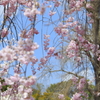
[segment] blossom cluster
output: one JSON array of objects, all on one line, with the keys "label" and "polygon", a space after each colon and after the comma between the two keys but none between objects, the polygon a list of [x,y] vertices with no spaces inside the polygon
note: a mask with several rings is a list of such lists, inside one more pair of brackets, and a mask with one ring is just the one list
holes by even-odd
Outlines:
[{"label": "blossom cluster", "polygon": [[[8,100],[6,99],[13,100],[34,100],[34,98],[32,96],[32,92],[33,92],[32,88],[33,87],[31,86],[35,84],[36,78],[33,76],[32,76],[28,78],[20,76],[24,73],[21,70],[21,69],[23,65],[27,65],[31,62],[33,66],[38,60],[34,55],[34,52],[37,48],[38,50],[39,45],[37,43],[33,42],[34,41],[30,38],[32,38],[34,34],[38,34],[38,31],[34,28],[34,29],[32,28],[27,32],[26,33],[24,29],[23,33],[22,31],[20,35],[21,38],[17,41],[16,42],[14,45],[9,45],[5,47],[0,50],[0,61],[4,63],[0,64],[0,85],[1,95],[0,93],[1,97],[0,96],[1,100]],[[1,34],[2,38],[6,37],[8,34],[8,30],[5,28],[3,29]],[[12,75],[8,77],[5,77],[9,74],[9,70],[11,67],[12,66],[14,67],[14,75]],[[21,65],[12,65],[13,62],[14,62],[16,61]],[[8,43],[9,43],[9,41],[5,41]],[[11,40],[10,42],[12,42]]]},{"label": "blossom cluster", "polygon": [[2,39],[3,38],[7,36],[9,32],[8,32],[7,28],[3,28],[5,29],[2,29],[1,34]]},{"label": "blossom cluster", "polygon": [[31,38],[35,35],[33,34],[39,34],[39,33],[35,28],[31,28],[27,33],[27,29],[26,31],[25,29],[21,31],[20,37],[25,39],[26,38]]},{"label": "blossom cluster", "polygon": [[54,55],[55,49],[54,47],[49,47],[47,53],[47,55],[43,58],[40,59],[40,63],[39,66],[41,66],[37,69],[41,70],[39,69],[43,68],[41,67],[45,65],[50,58],[51,57]]},{"label": "blossom cluster", "polygon": [[12,14],[13,16],[13,13],[15,13],[17,9],[18,5],[18,3],[21,5],[23,5],[27,3],[27,1],[25,0],[2,0],[0,1],[0,5],[1,5],[5,6],[9,4],[8,8],[5,9],[5,16],[9,16],[9,18]]},{"label": "blossom cluster", "polygon": [[40,46],[36,45],[38,44],[31,41],[33,40],[28,39],[22,40],[24,39],[20,39],[18,42],[18,45],[16,46],[10,46],[12,47],[8,46],[7,46],[0,51],[0,61],[13,61],[18,60],[20,63],[25,64],[29,64],[31,61],[33,65],[37,62],[37,59],[33,56],[34,52],[34,50],[35,50]]},{"label": "blossom cluster", "polygon": [[58,97],[60,100],[65,100],[64,95],[63,94],[59,94]]},{"label": "blossom cluster", "polygon": [[85,87],[86,89],[85,85],[86,87],[87,82],[85,78],[78,79],[77,77],[73,77],[72,79],[73,83],[76,87],[78,92],[77,91],[74,95],[73,93],[73,98],[72,96],[71,100],[83,100],[85,97],[87,100],[88,96],[87,93],[85,91]]},{"label": "blossom cluster", "polygon": [[50,48],[48,47],[49,45],[50,38],[49,40],[50,35],[44,35],[44,40],[45,38],[44,45],[44,50],[48,50]]},{"label": "blossom cluster", "polygon": [[8,97],[10,100],[34,100],[32,96],[32,93],[33,91],[31,86],[34,85],[34,84],[36,80],[37,79],[33,76],[29,77],[30,78],[20,77],[19,74],[13,74],[15,75],[8,78],[4,78],[1,85],[0,86],[1,90],[2,90],[4,85],[5,87],[6,85],[7,89],[2,91],[1,96],[2,99],[0,100],[7,100]]}]

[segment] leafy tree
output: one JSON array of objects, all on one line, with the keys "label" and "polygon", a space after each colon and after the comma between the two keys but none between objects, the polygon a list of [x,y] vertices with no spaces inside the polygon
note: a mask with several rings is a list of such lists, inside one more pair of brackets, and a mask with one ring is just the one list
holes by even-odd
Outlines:
[{"label": "leafy tree", "polygon": [[69,81],[65,82],[67,81],[63,81],[59,83],[49,85],[51,86],[47,88],[46,91],[49,92],[55,92],[60,93],[61,91],[67,95],[68,95],[67,92],[71,90],[70,89],[72,86],[72,81],[70,79]]},{"label": "leafy tree", "polygon": [[53,93],[48,93],[44,92],[42,96],[42,94],[35,93],[32,95],[35,99],[36,100],[54,100],[52,97]]}]

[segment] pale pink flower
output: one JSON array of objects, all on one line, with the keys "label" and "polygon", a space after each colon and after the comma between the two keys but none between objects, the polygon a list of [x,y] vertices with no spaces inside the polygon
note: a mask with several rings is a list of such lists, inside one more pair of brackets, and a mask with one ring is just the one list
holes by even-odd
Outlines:
[{"label": "pale pink flower", "polygon": [[96,59],[99,61],[100,61],[100,56]]},{"label": "pale pink flower", "polygon": [[76,56],[75,61],[80,62],[81,61],[81,57],[77,57]]},{"label": "pale pink flower", "polygon": [[1,37],[4,37],[2,38],[6,37],[8,34],[8,30],[9,29],[5,28],[3,30],[2,28]]},{"label": "pale pink flower", "polygon": [[48,47],[50,39],[49,40],[50,35],[48,35],[44,34],[44,40],[45,38],[44,45],[44,50],[48,50],[49,48]]},{"label": "pale pink flower", "polygon": [[50,35],[44,34],[44,39],[46,39],[50,37]]},{"label": "pale pink flower", "polygon": [[85,78],[81,78],[80,80],[77,88],[80,90],[82,90],[84,87],[86,83],[86,79]]},{"label": "pale pink flower", "polygon": [[26,87],[34,85],[36,81],[36,77],[32,76],[26,80],[25,79],[23,85]]},{"label": "pale pink flower", "polygon": [[1,0],[0,3],[0,5],[7,5],[9,2],[9,0]]},{"label": "pale pink flower", "polygon": [[67,30],[69,29],[61,29],[61,32],[63,37],[66,36],[69,31]]},{"label": "pale pink flower", "polygon": [[32,7],[32,2],[28,2],[27,5],[28,7]]},{"label": "pale pink flower", "polygon": [[55,29],[56,33],[58,33],[59,36],[61,33],[61,27],[56,27]]},{"label": "pale pink flower", "polygon": [[72,39],[68,46],[66,50],[67,51],[74,49],[75,51],[76,47],[77,49],[76,42],[73,40]]},{"label": "pale pink flower", "polygon": [[23,96],[23,98],[27,98],[28,97],[28,93],[24,93]]},{"label": "pale pink flower", "polygon": [[72,22],[74,19],[74,17],[69,17],[67,21],[68,22]]},{"label": "pale pink flower", "polygon": [[92,18],[89,22],[90,24],[94,23],[94,20]]},{"label": "pale pink flower", "polygon": [[87,3],[86,6],[86,8],[90,8],[93,9],[92,5],[89,3]]},{"label": "pale pink flower", "polygon": [[40,9],[40,14],[44,14],[46,9],[45,6],[42,6]]},{"label": "pale pink flower", "polygon": [[20,78],[18,74],[14,74],[16,75],[10,77],[10,80],[13,82],[18,82]]},{"label": "pale pink flower", "polygon": [[25,16],[30,17],[30,13],[31,9],[27,8],[26,7],[24,14]]},{"label": "pale pink flower", "polygon": [[51,55],[54,53],[55,49],[55,47],[50,47],[48,50],[48,54]]},{"label": "pale pink flower", "polygon": [[22,5],[27,3],[26,0],[18,0],[15,2],[17,2]]},{"label": "pale pink flower", "polygon": [[72,78],[73,84],[76,84],[78,82],[78,78],[74,76]]},{"label": "pale pink flower", "polygon": [[46,58],[42,58],[40,59],[41,65],[42,65],[46,64],[47,60]]},{"label": "pale pink flower", "polygon": [[89,17],[93,16],[93,13],[87,13],[88,18]]},{"label": "pale pink flower", "polygon": [[81,94],[79,93],[75,93],[72,98],[71,100],[82,100]]},{"label": "pale pink flower", "polygon": [[50,11],[49,14],[51,16],[52,16],[57,12],[54,12]]},{"label": "pale pink flower", "polygon": [[56,1],[54,6],[57,7],[59,7],[61,4],[61,2],[57,1]]},{"label": "pale pink flower", "polygon": [[65,99],[63,94],[59,94],[58,97],[59,99],[64,100]]},{"label": "pale pink flower", "polygon": [[99,93],[98,91],[97,96],[100,96],[100,92]]}]

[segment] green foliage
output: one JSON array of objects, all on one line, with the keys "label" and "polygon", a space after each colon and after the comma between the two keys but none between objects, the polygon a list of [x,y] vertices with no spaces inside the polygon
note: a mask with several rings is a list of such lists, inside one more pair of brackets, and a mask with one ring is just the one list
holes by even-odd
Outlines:
[{"label": "green foliage", "polygon": [[[51,92],[47,93],[48,92],[44,92],[43,95],[37,94],[32,95],[35,99],[36,100],[61,100],[59,99],[58,99],[58,95],[56,95]],[[70,100],[70,97],[66,96],[65,99],[66,100]]]},{"label": "green foliage", "polygon": [[[1,89],[2,92],[6,91],[6,90],[12,86],[9,85],[3,85]],[[0,81],[2,85],[5,81],[4,79],[0,77]]]},{"label": "green foliage", "polygon": [[[60,100],[58,98],[58,94],[63,94],[65,95],[65,100],[70,100],[70,96],[69,98],[66,91],[70,89],[68,88],[71,87],[67,85],[71,84],[70,85],[72,84],[71,80],[67,81],[69,82],[62,82],[55,84],[51,84],[51,86],[47,88],[46,93],[45,91],[42,95],[41,92],[42,91],[35,89],[34,88],[33,95],[32,95],[35,99],[36,100]],[[64,93],[65,93],[66,94],[64,94]]]},{"label": "green foliage", "polygon": [[3,92],[7,90],[9,86],[9,88],[12,86],[8,85],[4,85],[4,87],[3,85],[1,91]]},{"label": "green foliage", "polygon": [[[65,100],[71,100],[72,95],[76,92],[76,86],[75,88],[74,83],[73,85],[71,80],[68,81],[63,81],[56,84],[51,84],[50,87],[49,86],[46,90],[46,93],[45,91],[42,95],[41,93],[41,90],[40,89],[36,90],[38,89],[34,89],[32,97],[33,96],[35,99],[36,100],[61,100],[59,99],[58,98],[59,93],[60,94],[64,94],[65,98]],[[86,93],[87,93],[89,97],[88,96],[88,100],[92,100],[93,99],[93,95],[91,91],[92,90],[94,90],[95,86],[91,84],[92,85],[88,85],[88,87],[86,84]],[[87,82],[89,81],[88,79]]]},{"label": "green foliage", "polygon": [[67,96],[66,98],[65,96],[65,100],[71,100],[71,98]]},{"label": "green foliage", "polygon": [[37,93],[32,95],[35,99],[36,100],[53,100],[52,95],[54,93],[48,93],[44,92],[43,95]]},{"label": "green foliage", "polygon": [[2,85],[3,83],[4,82],[6,81],[4,79],[0,77],[0,81]]},{"label": "green foliage", "polygon": [[89,100],[93,100],[94,96],[93,97],[93,92],[92,92],[95,88],[95,86],[91,84],[89,85],[88,86],[86,93],[88,94],[88,98]]},{"label": "green foliage", "polygon": [[59,83],[55,84],[51,84],[50,87],[47,88],[46,92],[50,92],[64,94],[66,96],[72,95],[73,91],[72,93],[72,86],[73,88],[72,81],[70,80],[68,81],[63,81]]}]

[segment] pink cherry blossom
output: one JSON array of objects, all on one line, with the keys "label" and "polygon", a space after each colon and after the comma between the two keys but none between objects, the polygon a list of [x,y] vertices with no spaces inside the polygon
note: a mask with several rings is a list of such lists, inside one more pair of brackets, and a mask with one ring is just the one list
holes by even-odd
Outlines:
[{"label": "pink cherry blossom", "polygon": [[51,55],[54,53],[55,49],[54,47],[50,47],[48,50],[48,54]]},{"label": "pink cherry blossom", "polygon": [[73,96],[71,100],[82,100],[81,94],[76,92]]},{"label": "pink cherry blossom", "polygon": [[45,5],[44,7],[43,5],[40,10],[40,14],[44,14],[46,9]]},{"label": "pink cherry blossom", "polygon": [[50,11],[49,14],[51,16],[52,16],[57,12],[54,12]]},{"label": "pink cherry blossom", "polygon": [[46,58],[42,58],[40,59],[41,65],[42,65],[46,64],[47,60]]},{"label": "pink cherry blossom", "polygon": [[14,74],[16,75],[10,77],[10,80],[13,82],[18,82],[20,78],[18,74]]},{"label": "pink cherry blossom", "polygon": [[5,29],[2,29],[1,35],[3,38],[7,36],[8,34],[9,33],[7,28],[3,28]]},{"label": "pink cherry blossom", "polygon": [[59,7],[61,4],[61,2],[57,1],[56,1],[54,6],[57,7]]},{"label": "pink cherry blossom", "polygon": [[74,85],[75,84],[78,82],[78,78],[74,76],[73,76],[71,80],[72,80]]},{"label": "pink cherry blossom", "polygon": [[90,3],[87,3],[86,6],[86,8],[89,8],[93,9],[93,8]]},{"label": "pink cherry blossom", "polygon": [[64,100],[65,99],[63,94],[59,94],[58,97],[59,99]]},{"label": "pink cherry blossom", "polygon": [[2,0],[1,2],[0,0],[0,5],[5,5],[9,3],[9,0]]},{"label": "pink cherry blossom", "polygon": [[49,45],[50,38],[49,40],[50,35],[48,35],[44,34],[44,40],[45,38],[44,45],[44,50],[48,50],[50,48],[48,47]]}]

